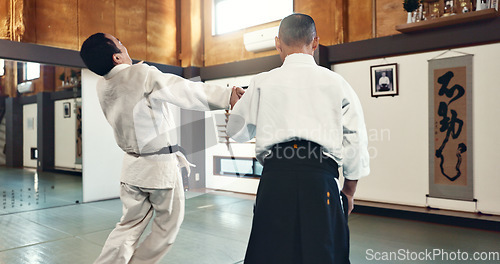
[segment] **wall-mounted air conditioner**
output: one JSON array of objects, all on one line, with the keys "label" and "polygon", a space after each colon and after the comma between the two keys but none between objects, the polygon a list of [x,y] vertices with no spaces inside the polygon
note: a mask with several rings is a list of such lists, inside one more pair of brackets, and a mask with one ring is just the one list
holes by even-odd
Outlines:
[{"label": "wall-mounted air conditioner", "polygon": [[26,81],[28,82],[25,82],[18,84],[17,89],[19,93],[33,92],[33,83],[30,81]]},{"label": "wall-mounted air conditioner", "polygon": [[275,38],[278,34],[279,27],[277,26],[275,27],[269,28],[252,32],[246,33],[243,35],[244,40],[245,50],[252,52],[258,52],[262,51],[271,50],[275,48]]}]

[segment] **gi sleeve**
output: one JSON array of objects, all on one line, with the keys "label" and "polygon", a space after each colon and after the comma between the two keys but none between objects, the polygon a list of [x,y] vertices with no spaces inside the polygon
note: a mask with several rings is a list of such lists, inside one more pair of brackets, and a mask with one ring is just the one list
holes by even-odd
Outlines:
[{"label": "gi sleeve", "polygon": [[260,95],[260,90],[254,86],[254,80],[252,79],[248,88],[245,93],[242,97],[235,105],[233,109],[230,114],[227,126],[227,134],[233,139],[238,142],[245,142],[255,137],[256,131],[257,118],[258,114]]},{"label": "gi sleeve", "polygon": [[343,139],[342,146],[343,174],[346,179],[353,180],[357,180],[369,174],[370,172],[369,164],[368,141],[366,129],[362,107],[358,97],[350,85],[344,80],[343,89],[345,95],[342,102],[342,119]]},{"label": "gi sleeve", "polygon": [[146,86],[145,95],[151,100],[157,100],[170,103],[184,109],[203,111],[222,109],[229,109],[230,105],[231,88],[199,82],[193,82],[172,74],[163,73],[154,67],[150,67],[148,73],[146,80]]}]

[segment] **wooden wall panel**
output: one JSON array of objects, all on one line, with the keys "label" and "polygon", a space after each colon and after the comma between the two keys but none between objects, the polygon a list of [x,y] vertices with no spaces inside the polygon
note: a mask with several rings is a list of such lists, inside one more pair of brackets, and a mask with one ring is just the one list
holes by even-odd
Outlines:
[{"label": "wooden wall panel", "polygon": [[37,25],[36,2],[38,0],[19,0],[23,2],[22,21],[24,32],[19,38],[21,39],[16,41],[19,41],[33,43],[37,43],[36,32]]},{"label": "wooden wall panel", "polygon": [[76,50],[79,49],[78,34],[78,23],[77,0],[36,0],[36,43],[38,44],[56,47]]},{"label": "wooden wall panel", "polygon": [[78,22],[79,20],[78,28],[79,42],[78,47],[80,48],[84,41],[91,35],[98,32],[107,33],[115,35],[115,0],[86,1],[78,0]]},{"label": "wooden wall panel", "polygon": [[343,36],[341,33],[344,26],[343,24],[342,9],[342,0],[296,0],[294,3],[294,12],[303,13],[311,16],[315,21],[319,38],[320,38],[320,44],[327,46],[344,42],[343,41]]},{"label": "wooden wall panel", "polygon": [[347,1],[348,7],[348,29],[347,38],[348,38],[346,42],[350,42],[368,39],[372,38],[373,12],[373,0],[358,0],[354,1]]},{"label": "wooden wall panel", "polygon": [[147,58],[147,38],[146,7],[146,0],[115,0],[115,36],[127,47],[129,55],[134,59],[143,60]]},{"label": "wooden wall panel", "polygon": [[1,1],[0,2],[0,39],[10,39],[10,34],[11,20],[10,22],[11,16],[11,0],[3,0]]},{"label": "wooden wall panel", "polygon": [[392,35],[396,34],[400,34],[400,32],[396,31],[395,28],[396,25],[406,23],[407,14],[403,8],[402,1],[386,0],[377,0],[376,5],[376,37],[380,37]]},{"label": "wooden wall panel", "polygon": [[171,65],[179,65],[177,57],[177,34],[176,11],[176,0],[147,0],[147,49],[146,60]]}]

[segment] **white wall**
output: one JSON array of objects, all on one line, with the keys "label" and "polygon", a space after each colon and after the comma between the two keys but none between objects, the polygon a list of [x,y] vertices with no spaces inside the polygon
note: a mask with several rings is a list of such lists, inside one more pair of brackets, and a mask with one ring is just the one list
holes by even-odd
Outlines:
[{"label": "white wall", "polygon": [[[245,144],[235,143],[230,144],[232,148],[230,153],[225,143],[214,144],[217,138],[215,123],[213,116],[217,114],[224,114],[223,110],[218,111],[208,112],[205,113],[206,119],[206,148],[205,152],[206,156],[206,186],[207,188],[224,190],[245,193],[255,194],[259,183],[259,179],[240,178],[229,176],[214,175],[214,163],[213,156],[230,156],[234,155],[236,157],[255,157],[255,144],[243,143]],[[207,81],[209,83],[232,87],[233,86],[248,86],[253,75],[243,76]]]},{"label": "white wall", "polygon": [[23,166],[28,167],[37,168],[37,159],[31,159],[31,148],[37,148],[37,103],[31,104],[23,105]]},{"label": "white wall", "polygon": [[[429,177],[428,98],[428,61],[444,52],[436,51],[418,54],[339,64],[332,66],[333,70],[345,77],[358,94],[364,109],[370,143],[371,163],[371,175],[359,181],[356,199],[420,206],[425,206],[428,192]],[[500,182],[499,172],[500,168],[500,144],[497,138],[500,130],[500,108],[497,103],[500,98],[500,76],[499,72],[500,44],[491,44],[453,50],[473,54],[473,146],[474,197],[478,200],[477,209],[484,213],[500,214],[500,193],[498,189]],[[372,98],[370,91],[370,66],[398,62],[399,72],[399,96]],[[428,200],[428,205],[440,208],[467,211],[474,211],[474,203],[432,198]],[[463,55],[450,51],[442,57],[449,57]]]},{"label": "white wall", "polygon": [[[59,100],[54,102],[54,126],[55,140],[54,144],[55,149],[54,166],[60,168],[79,169],[83,168],[81,164],[76,164],[76,103],[75,99],[67,99],[65,100]],[[64,114],[64,103],[70,103],[70,116],[65,118]],[[82,102],[79,97],[77,101]]]},{"label": "white wall", "polygon": [[118,147],[115,141],[112,129],[106,120],[102,111],[97,97],[96,88],[97,81],[102,78],[86,69],[82,69],[82,130],[83,166],[82,170],[83,192],[83,201],[88,202],[119,197],[119,182],[123,155],[123,151]]}]

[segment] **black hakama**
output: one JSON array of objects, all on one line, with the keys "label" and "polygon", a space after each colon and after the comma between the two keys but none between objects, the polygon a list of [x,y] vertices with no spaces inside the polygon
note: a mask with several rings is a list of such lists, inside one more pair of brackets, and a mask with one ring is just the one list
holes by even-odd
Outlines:
[{"label": "black hakama", "polygon": [[244,264],[342,264],[349,263],[349,232],[347,222],[347,200],[343,194],[341,199],[335,178],[338,178],[338,165],[334,160],[323,155],[320,145],[307,141],[292,141],[275,146],[271,155],[266,158],[256,198],[252,228]]}]

